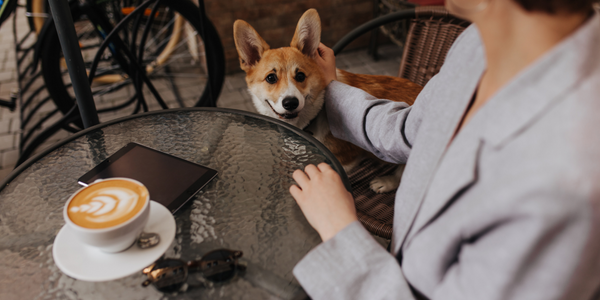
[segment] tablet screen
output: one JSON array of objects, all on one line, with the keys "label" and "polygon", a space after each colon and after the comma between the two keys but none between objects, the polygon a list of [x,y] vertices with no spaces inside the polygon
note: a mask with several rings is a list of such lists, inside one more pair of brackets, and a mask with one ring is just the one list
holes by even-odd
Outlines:
[{"label": "tablet screen", "polygon": [[79,184],[86,185],[100,179],[115,177],[124,177],[138,180],[148,188],[151,199],[164,205],[173,213],[182,206],[211,180],[216,176],[217,172],[211,169],[185,160],[135,143],[129,143],[83,176],[79,180]]}]

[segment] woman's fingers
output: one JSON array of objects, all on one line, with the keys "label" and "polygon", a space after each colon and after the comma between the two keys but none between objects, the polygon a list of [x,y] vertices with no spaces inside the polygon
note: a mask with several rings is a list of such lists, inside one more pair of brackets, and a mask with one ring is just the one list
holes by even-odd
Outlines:
[{"label": "woman's fingers", "polygon": [[335,54],[334,56],[333,50],[326,46],[322,43],[321,42],[319,46],[317,49],[317,58],[325,62],[329,62],[335,59]]},{"label": "woman's fingers", "polygon": [[325,54],[322,48],[320,47],[322,46],[319,46],[316,51],[316,53],[315,58],[320,61],[324,61],[324,58],[323,57]]},{"label": "woman's fingers", "polygon": [[322,58],[324,54],[326,46],[322,43],[320,43],[317,49],[317,56],[320,58]]},{"label": "woman's fingers", "polygon": [[301,189],[306,186],[309,182],[309,181],[314,179],[318,177],[321,172],[317,166],[310,164],[306,166],[304,171],[303,171],[299,169],[293,172],[292,176],[294,179],[299,185],[300,189]]},{"label": "woman's fingers", "polygon": [[333,50],[322,43],[320,43],[317,49],[318,52],[321,57],[325,57],[329,56],[329,57],[333,56]]},{"label": "woman's fingers", "polygon": [[311,180],[315,179],[321,172],[315,165],[311,164],[310,164],[305,167],[305,172],[309,178]]},{"label": "woman's fingers", "polygon": [[332,81],[337,79],[335,63],[335,56],[333,50],[326,46],[321,42],[316,51],[315,60],[319,66],[328,85]]},{"label": "woman's fingers", "polygon": [[301,195],[302,191],[297,185],[291,185],[289,189],[290,193],[295,200],[296,198],[296,202],[297,201],[301,199]]},{"label": "woman's fingers", "polygon": [[332,170],[332,169],[329,164],[325,163],[321,163],[317,166],[321,173],[322,172],[326,172]]},{"label": "woman's fingers", "polygon": [[297,170],[295,170],[292,175],[293,179],[299,184],[300,188],[301,188],[306,185],[309,181],[309,178],[306,173],[299,169]]}]

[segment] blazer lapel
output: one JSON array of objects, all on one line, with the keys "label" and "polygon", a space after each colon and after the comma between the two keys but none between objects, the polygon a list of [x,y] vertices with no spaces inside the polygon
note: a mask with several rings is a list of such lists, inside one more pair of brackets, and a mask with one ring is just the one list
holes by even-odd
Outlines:
[{"label": "blazer lapel", "polygon": [[501,147],[512,138],[517,136],[554,105],[566,97],[568,92],[593,70],[598,67],[592,65],[597,63],[594,58],[600,51],[600,18],[596,15],[574,33],[563,41],[518,75],[486,103],[461,130],[445,153],[441,157],[429,180],[429,185],[423,193],[423,201],[414,222],[410,236],[405,240],[409,241],[449,206],[464,191],[477,181],[477,164],[482,146]]},{"label": "blazer lapel", "polygon": [[408,243],[419,230],[441,213],[464,191],[477,181],[477,163],[482,145],[483,141],[464,131],[464,127],[456,137],[443,156],[433,177],[420,209],[414,221],[414,229],[407,239]]},{"label": "blazer lapel", "polygon": [[[458,43],[453,51],[458,53],[467,52],[471,59],[467,62],[462,61],[458,62],[450,60],[443,66],[441,71],[422,92],[426,97],[434,100],[435,108],[431,108],[419,131],[419,135],[414,145],[404,173],[411,176],[404,176],[397,193],[402,196],[406,195],[411,198],[396,200],[394,214],[394,232],[392,240],[392,253],[397,253],[405,239],[418,212],[428,187],[450,142],[462,117],[466,111],[483,72],[485,68],[483,51],[481,47],[473,47],[474,43],[466,43],[467,47]],[[480,45],[477,30],[472,27],[465,31],[466,38],[475,39],[476,46]],[[468,175],[463,175],[462,180],[467,180]],[[418,105],[418,97],[415,105]]]}]

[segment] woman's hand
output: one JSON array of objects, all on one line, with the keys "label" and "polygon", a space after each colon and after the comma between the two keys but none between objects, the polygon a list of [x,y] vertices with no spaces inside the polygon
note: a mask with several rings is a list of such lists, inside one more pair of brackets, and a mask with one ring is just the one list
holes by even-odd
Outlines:
[{"label": "woman's hand", "polygon": [[345,188],[339,175],[326,163],[322,163],[317,166],[313,165],[306,166],[305,171],[297,170],[293,173],[293,177],[299,186],[293,184],[290,188],[290,192],[300,207],[311,226],[319,233],[323,241],[327,241],[348,225],[357,220],[356,212],[353,197]]},{"label": "woman's hand", "polygon": [[337,80],[335,60],[335,56],[333,50],[329,48],[322,43],[318,46],[315,56],[315,60],[319,66],[324,76],[328,85],[332,80]]}]

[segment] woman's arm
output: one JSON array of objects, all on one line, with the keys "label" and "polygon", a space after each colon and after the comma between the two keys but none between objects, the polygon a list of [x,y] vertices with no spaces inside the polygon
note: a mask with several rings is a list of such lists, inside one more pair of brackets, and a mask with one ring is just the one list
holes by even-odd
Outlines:
[{"label": "woman's arm", "polygon": [[339,175],[326,163],[322,163],[317,166],[309,165],[303,170],[295,170],[293,176],[298,185],[291,186],[290,191],[309,222],[320,235],[324,242],[316,249],[310,252],[294,269],[295,276],[313,299],[402,299],[409,300],[414,299],[409,287],[395,258],[375,241],[357,220],[353,197],[345,188]]},{"label": "woman's arm", "polygon": [[[600,275],[599,261],[600,244],[595,241],[600,225],[589,202],[579,195],[557,192],[529,191],[524,193],[519,205],[510,210],[504,218],[498,218],[496,223],[477,231],[466,233],[456,259],[444,272],[442,279],[433,291],[426,293],[432,299],[478,299],[589,299],[596,289],[595,285]],[[325,163],[317,167],[308,165],[306,173],[296,170],[294,177],[299,185],[290,189],[307,218],[325,242],[304,257],[294,269],[294,275],[313,299],[415,299],[403,272],[395,258],[378,244],[356,219],[351,197],[343,187],[338,175]],[[419,273],[420,263],[416,261],[405,261],[403,270],[408,274]]]},{"label": "woman's arm", "polygon": [[295,266],[293,273],[307,293],[313,299],[341,300],[362,299],[376,300],[383,299],[415,300],[410,287],[395,257],[388,252],[379,244],[373,238],[357,220],[346,227],[338,234],[309,253]]},{"label": "woman's arm", "polygon": [[396,102],[383,99],[378,99],[362,90],[337,81],[335,65],[335,58],[331,49],[321,44],[318,49],[315,58],[329,84],[326,89],[325,102],[330,129],[335,137],[348,141],[374,154],[383,160],[394,163],[405,163],[410,152],[423,117],[426,113],[430,101],[428,96],[434,88],[435,76],[420,94],[413,106],[400,102]]}]

